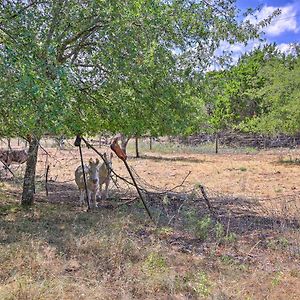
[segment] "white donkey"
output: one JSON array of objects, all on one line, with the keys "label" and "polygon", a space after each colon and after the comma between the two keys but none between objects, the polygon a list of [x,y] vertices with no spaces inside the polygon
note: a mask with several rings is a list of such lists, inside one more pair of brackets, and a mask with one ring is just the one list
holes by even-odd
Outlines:
[{"label": "white donkey", "polygon": [[[98,192],[99,188],[99,170],[100,168],[98,159],[94,162],[92,158],[89,161],[89,165],[84,165],[84,172],[86,176],[86,181],[88,193],[88,200],[91,207],[96,207],[96,196]],[[80,193],[80,205],[84,204],[85,192],[85,187],[82,167],[78,166],[75,172],[75,181],[79,189]]]},{"label": "white donkey", "polygon": [[[101,200],[106,200],[108,196],[108,189],[110,181],[112,165],[112,161],[113,155],[111,152],[108,160],[107,155],[105,152],[103,155],[106,161],[106,163],[104,162],[101,166],[99,170],[99,178],[100,196]],[[105,190],[103,195],[102,191],[102,185],[105,184]]]}]

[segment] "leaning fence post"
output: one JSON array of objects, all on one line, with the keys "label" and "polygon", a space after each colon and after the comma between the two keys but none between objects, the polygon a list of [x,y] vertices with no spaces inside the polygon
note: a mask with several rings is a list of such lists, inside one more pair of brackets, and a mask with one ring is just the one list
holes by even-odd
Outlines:
[{"label": "leaning fence post", "polygon": [[115,139],[112,143],[110,147],[115,153],[123,162],[128,172],[137,191],[147,213],[152,221],[154,222],[153,218],[140,190],[137,184],[129,166],[126,160],[127,158],[126,154],[124,153],[120,147],[117,142],[117,139]]},{"label": "leaning fence post", "polygon": [[88,208],[88,212],[90,209],[90,205],[88,197],[88,192],[86,180],[86,175],[84,169],[84,165],[82,152],[81,145],[81,138],[78,134],[74,143],[75,146],[79,147],[80,158],[81,160],[81,164],[83,175],[84,182],[86,195],[86,199]]}]

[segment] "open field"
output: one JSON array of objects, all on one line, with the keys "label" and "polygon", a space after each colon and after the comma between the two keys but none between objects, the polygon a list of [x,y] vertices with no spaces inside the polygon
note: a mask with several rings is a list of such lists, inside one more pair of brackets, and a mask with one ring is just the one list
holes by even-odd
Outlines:
[{"label": "open field", "polygon": [[[19,207],[23,166],[16,170],[16,179],[1,178],[0,187],[0,299],[300,299],[300,168],[299,163],[300,149],[284,149],[258,152],[252,149],[233,150],[225,149],[219,155],[213,154],[211,144],[196,149],[177,145],[154,143],[152,152],[146,143],[141,143],[142,159],[130,158],[128,162],[139,176],[138,182],[147,189],[152,185],[163,191],[178,185],[177,193],[148,196],[148,203],[158,225],[151,223],[138,201],[128,202],[135,199],[135,194],[118,180],[119,190],[112,184],[110,205],[99,203],[101,208],[89,213],[77,205],[79,198],[73,179],[75,169],[79,163],[78,150],[68,143],[65,150],[56,150],[50,140],[42,143],[49,154],[40,149],[37,182],[37,203],[33,208],[26,210]],[[198,183],[204,185],[208,196],[215,210],[214,215],[210,214],[197,187]],[[44,184],[45,166],[50,165],[49,199],[45,197]],[[127,176],[122,162],[114,158],[113,167],[118,174]],[[92,150],[84,148],[84,158],[96,157]],[[133,154],[133,145],[129,144],[129,154]],[[182,184],[183,179],[190,171],[191,173]]]}]

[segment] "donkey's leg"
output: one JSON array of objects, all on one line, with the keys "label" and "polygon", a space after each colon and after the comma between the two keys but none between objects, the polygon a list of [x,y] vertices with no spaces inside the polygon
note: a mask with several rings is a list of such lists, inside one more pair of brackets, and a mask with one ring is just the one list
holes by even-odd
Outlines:
[{"label": "donkey's leg", "polygon": [[95,191],[91,193],[91,197],[92,203],[93,208],[96,208],[97,207],[96,203],[96,199],[97,191]]},{"label": "donkey's leg", "polygon": [[89,205],[92,209],[93,208],[92,205],[92,200],[91,202],[92,198],[92,193],[89,189],[88,192],[88,199]]},{"label": "donkey's leg", "polygon": [[84,205],[85,191],[84,190],[80,190],[80,206]]},{"label": "donkey's leg", "polygon": [[110,177],[108,177],[105,182],[105,189],[104,196],[104,200],[107,200],[108,196],[108,189],[110,181]]},{"label": "donkey's leg", "polygon": [[99,188],[98,193],[100,196],[100,200],[102,200],[103,199],[102,194],[102,185],[104,184],[99,184]]}]

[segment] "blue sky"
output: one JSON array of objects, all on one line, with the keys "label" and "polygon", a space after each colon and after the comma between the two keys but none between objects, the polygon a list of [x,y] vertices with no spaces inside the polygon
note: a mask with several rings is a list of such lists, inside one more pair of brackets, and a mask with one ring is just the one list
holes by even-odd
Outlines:
[{"label": "blue sky", "polygon": [[[300,0],[237,0],[237,5],[243,12],[248,8],[255,8],[260,7],[260,11],[256,13],[256,17],[250,17],[250,21],[254,23],[265,18],[271,14],[274,10],[279,9],[281,10],[281,14],[273,19],[270,25],[264,29],[265,34],[263,36],[266,40],[267,43],[271,43],[276,42],[280,51],[288,53],[290,48],[289,46],[291,43],[300,42]],[[258,40],[253,40],[246,46],[242,44],[229,45],[227,42],[222,43],[219,50],[233,51],[233,61],[235,63],[242,54],[253,49],[261,44]]]},{"label": "blue sky", "polygon": [[300,0],[269,0],[265,1],[259,0],[238,0],[237,3],[240,8],[244,9],[248,7],[253,7],[261,6],[262,8],[261,12],[257,15],[260,19],[266,16],[277,8],[278,8],[282,11],[280,15],[273,20],[269,28],[266,28],[266,33],[265,37],[272,42],[283,43],[287,43],[300,42]]}]

